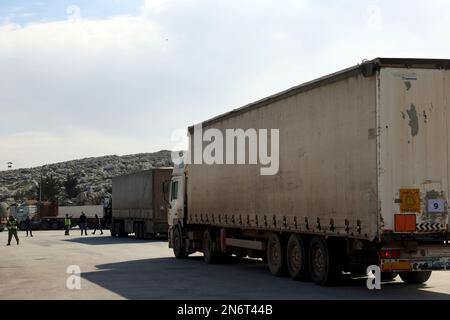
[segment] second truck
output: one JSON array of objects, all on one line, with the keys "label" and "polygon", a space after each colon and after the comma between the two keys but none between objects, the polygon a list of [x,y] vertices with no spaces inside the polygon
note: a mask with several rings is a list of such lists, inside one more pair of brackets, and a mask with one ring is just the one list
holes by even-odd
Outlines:
[{"label": "second truck", "polygon": [[112,181],[112,210],[111,235],[114,237],[125,237],[133,233],[137,239],[152,239],[158,236],[167,236],[168,231],[167,214],[167,205],[164,199],[163,186],[165,181],[170,180],[172,168],[157,168],[122,176],[114,177]]}]

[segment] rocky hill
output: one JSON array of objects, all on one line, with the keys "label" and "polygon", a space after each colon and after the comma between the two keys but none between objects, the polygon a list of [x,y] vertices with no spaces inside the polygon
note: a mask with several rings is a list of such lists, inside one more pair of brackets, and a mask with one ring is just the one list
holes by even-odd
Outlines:
[{"label": "rocky hill", "polygon": [[26,200],[38,199],[39,195],[39,182],[42,176],[51,176],[61,183],[67,178],[68,174],[75,176],[78,180],[78,195],[74,198],[69,199],[66,194],[64,187],[61,188],[57,198],[60,204],[66,204],[71,203],[75,205],[92,204],[98,204],[102,199],[111,195],[112,181],[112,177],[135,172],[149,169],[155,167],[168,167],[172,166],[170,151],[159,151],[161,152],[121,156],[107,156],[83,159],[53,164],[35,168],[4,171],[0,171],[0,201],[15,202],[22,202]]}]

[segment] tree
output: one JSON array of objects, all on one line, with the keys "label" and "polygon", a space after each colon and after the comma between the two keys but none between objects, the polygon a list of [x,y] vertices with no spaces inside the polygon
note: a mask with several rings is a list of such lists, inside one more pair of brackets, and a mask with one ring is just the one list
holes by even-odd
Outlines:
[{"label": "tree", "polygon": [[78,179],[76,175],[68,173],[66,179],[63,183],[67,197],[70,199],[74,198],[78,195],[79,191],[78,184]]},{"label": "tree", "polygon": [[42,177],[40,183],[38,190],[38,194],[41,198],[42,201],[49,201],[55,203],[57,202],[57,197],[61,190],[61,186],[60,182],[53,177],[53,175],[49,175],[49,176]]}]

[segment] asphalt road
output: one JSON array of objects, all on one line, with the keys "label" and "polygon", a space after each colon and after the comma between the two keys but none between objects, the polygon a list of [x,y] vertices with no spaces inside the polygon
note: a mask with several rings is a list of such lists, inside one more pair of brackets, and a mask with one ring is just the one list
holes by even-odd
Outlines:
[{"label": "asphalt road", "polygon": [[[88,236],[80,237],[78,230],[73,230],[70,236],[65,237],[62,231],[47,231],[35,232],[33,238],[26,238],[24,232],[19,233],[21,242],[19,246],[14,243],[7,248],[7,232],[0,232],[0,299],[205,299],[237,300],[246,299],[286,299],[290,300],[305,299],[450,299],[450,272],[435,272],[426,286],[407,285],[397,279],[393,282],[383,284],[381,291],[370,291],[365,287],[366,279],[345,279],[336,287],[320,287],[312,283],[297,282],[287,278],[275,278],[269,272],[265,264],[256,260],[244,259],[235,259],[224,265],[205,265],[200,254],[185,260],[175,260],[165,241],[141,241],[130,238],[111,238],[108,231],[104,236]],[[69,265],[78,265],[81,270],[81,290],[69,290],[66,285],[69,276],[66,272]]]}]

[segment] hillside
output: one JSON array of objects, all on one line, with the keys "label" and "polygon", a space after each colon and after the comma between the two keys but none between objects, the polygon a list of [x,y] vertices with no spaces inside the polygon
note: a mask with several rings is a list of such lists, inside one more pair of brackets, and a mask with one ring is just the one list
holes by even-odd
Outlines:
[{"label": "hillside", "polygon": [[78,196],[68,200],[63,187],[59,192],[58,199],[59,203],[88,204],[96,204],[102,199],[111,195],[111,186],[112,182],[111,177],[149,169],[153,167],[167,167],[172,166],[170,151],[161,151],[154,153],[149,153],[121,156],[107,156],[81,159],[53,164],[27,169],[20,169],[0,172],[0,201],[19,202],[26,200],[38,199],[38,187],[41,175],[46,176],[52,175],[58,181],[63,182],[66,178],[68,174],[77,176],[78,182]]}]

